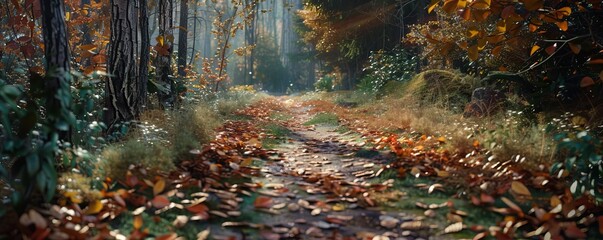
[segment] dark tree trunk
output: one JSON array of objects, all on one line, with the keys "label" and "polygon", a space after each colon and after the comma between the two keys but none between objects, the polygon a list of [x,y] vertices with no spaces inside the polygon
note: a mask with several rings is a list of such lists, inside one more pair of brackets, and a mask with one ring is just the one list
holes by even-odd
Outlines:
[{"label": "dark tree trunk", "polygon": [[190,65],[192,66],[193,61],[195,58],[196,45],[197,37],[197,24],[198,20],[197,16],[198,12],[198,7],[197,0],[195,0],[194,2],[193,0],[194,8],[193,27],[193,34],[191,54],[188,65]]},{"label": "dark tree trunk", "polygon": [[109,45],[109,58],[107,67],[109,75],[109,80],[106,85],[105,121],[108,127],[108,131],[112,132],[117,124],[133,120],[138,117],[140,110],[141,97],[140,88],[140,83],[138,80],[136,60],[137,56],[137,10],[135,4],[135,0],[111,0],[111,33]]},{"label": "dark tree trunk", "polygon": [[170,76],[172,75],[171,62],[171,57],[173,50],[173,4],[171,0],[158,0],[159,38],[163,39],[163,46],[159,46],[164,50],[158,52],[157,58],[155,62],[156,68],[156,82],[158,85],[158,96],[160,105],[165,108],[169,108],[173,106],[175,99],[175,84],[173,80]]},{"label": "dark tree trunk", "polygon": [[179,77],[184,77],[186,74],[185,69],[187,64],[186,57],[187,59],[188,27],[188,0],[181,0],[180,13],[179,29],[178,42],[178,59],[177,57],[178,73]]},{"label": "dark tree trunk", "polygon": [[[63,0],[41,0],[42,18],[42,24],[46,65],[45,87],[46,99],[46,115],[51,131],[58,132],[60,140],[68,142],[71,140],[69,119],[72,115],[71,110],[71,103],[70,84],[71,80],[70,69],[70,60],[66,25],[64,19],[65,14]],[[48,141],[52,141],[52,137],[48,136]]]},{"label": "dark tree trunk", "polygon": [[148,5],[147,0],[139,0],[140,8],[139,14],[140,34],[141,39],[140,56],[139,74],[140,78],[139,82],[140,82],[139,86],[140,102],[141,108],[145,108],[147,103],[147,97],[148,75],[150,44],[149,28]]}]

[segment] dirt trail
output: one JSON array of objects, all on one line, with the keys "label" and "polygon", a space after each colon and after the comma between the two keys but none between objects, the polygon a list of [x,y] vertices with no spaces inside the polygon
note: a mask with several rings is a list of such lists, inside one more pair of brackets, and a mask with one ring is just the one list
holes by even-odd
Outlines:
[{"label": "dirt trail", "polygon": [[[357,156],[363,144],[346,134],[337,131],[337,126],[331,125],[306,126],[302,124],[312,118],[309,108],[281,99],[294,116],[287,124],[287,128],[292,131],[286,143],[278,145],[276,149],[284,157],[277,161],[266,161],[262,168],[263,176],[254,178],[254,182],[263,182],[264,189],[258,192],[260,196],[270,197],[273,205],[270,209],[248,209],[259,213],[252,222],[267,227],[270,231],[263,230],[258,233],[248,233],[247,239],[265,238],[318,239],[428,239],[436,233],[435,226],[422,221],[424,217],[396,211],[384,211],[371,200],[370,194],[377,189],[386,189],[389,182],[379,183],[376,176],[381,173],[380,169],[393,157],[387,153],[374,151],[370,157]],[[243,238],[245,234],[242,230],[239,234]],[[398,201],[411,201],[408,199],[401,199]],[[438,239],[445,238],[439,235]]]}]

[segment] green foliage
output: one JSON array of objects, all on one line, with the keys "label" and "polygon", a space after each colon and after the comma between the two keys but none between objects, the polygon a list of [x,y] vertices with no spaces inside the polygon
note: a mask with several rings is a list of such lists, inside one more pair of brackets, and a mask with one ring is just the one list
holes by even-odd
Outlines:
[{"label": "green foliage", "polygon": [[[43,118],[37,101],[28,98],[43,99],[42,85],[43,81],[40,76],[32,76],[31,90],[27,96],[23,94],[23,87],[15,85],[7,85],[0,81],[0,116],[2,143],[1,149],[3,166],[0,166],[0,176],[13,188],[11,194],[11,205],[21,212],[34,191],[38,191],[47,202],[53,198],[57,183],[57,176],[55,155],[59,152],[59,134],[57,130],[67,130],[72,116],[68,110],[63,109]],[[64,97],[65,93],[61,92],[56,94],[57,98]],[[70,102],[69,96],[61,101]]]},{"label": "green foliage", "polygon": [[334,90],[334,77],[331,75],[328,74],[323,76],[320,79],[315,82],[314,86],[317,91],[324,91],[329,92]]},{"label": "green foliage", "polygon": [[556,174],[560,171],[566,170],[570,172],[569,176],[572,176],[573,182],[570,189],[573,193],[579,195],[586,191],[594,196],[597,202],[603,202],[603,163],[601,153],[602,146],[600,138],[593,133],[585,130],[574,134],[566,132],[557,134],[554,139],[558,141],[558,151],[564,157],[563,161],[555,163],[551,168],[551,174]]},{"label": "green foliage", "polygon": [[402,48],[396,48],[390,51],[385,51],[381,50],[371,53],[368,60],[368,66],[363,69],[365,76],[360,81],[358,88],[360,91],[369,92],[377,92],[382,89],[385,84],[389,81],[393,81],[404,82],[410,80],[415,74],[417,67],[418,59],[415,54]]},{"label": "green foliage", "polygon": [[103,150],[99,164],[100,172],[97,173],[114,179],[124,179],[128,170],[131,165],[141,167],[146,169],[148,175],[153,176],[157,175],[162,172],[168,172],[175,169],[174,163],[172,161],[172,153],[166,148],[156,143],[152,143],[141,142],[137,140],[129,140],[122,143],[108,146]]},{"label": "green foliage", "polygon": [[334,126],[338,125],[339,120],[338,116],[332,113],[317,113],[313,118],[303,124],[306,125],[327,125]]}]

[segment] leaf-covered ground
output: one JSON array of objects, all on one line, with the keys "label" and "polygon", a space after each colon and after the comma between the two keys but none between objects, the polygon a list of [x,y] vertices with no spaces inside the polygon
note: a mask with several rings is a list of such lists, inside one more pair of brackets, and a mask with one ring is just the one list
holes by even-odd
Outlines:
[{"label": "leaf-covered ground", "polygon": [[386,132],[367,123],[376,118],[326,101],[288,97],[274,98],[270,97],[238,111],[236,119],[224,123],[210,144],[191,150],[189,156],[179,164],[178,170],[161,176],[150,176],[142,166],[129,168],[124,180],[105,179],[101,199],[81,208],[76,195],[63,194],[61,204],[42,209],[33,209],[19,217],[20,226],[30,226],[24,230],[32,239],[65,238],[83,239],[92,236],[98,239],[118,238],[199,239],[348,239],[495,238],[499,239],[530,238],[558,239],[565,238],[600,238],[603,230],[601,211],[586,197],[574,198],[565,183],[545,172],[527,171],[519,167],[520,159],[501,162],[487,157],[476,140],[468,153],[452,153],[440,147],[448,140],[439,136],[428,136],[413,132]]}]

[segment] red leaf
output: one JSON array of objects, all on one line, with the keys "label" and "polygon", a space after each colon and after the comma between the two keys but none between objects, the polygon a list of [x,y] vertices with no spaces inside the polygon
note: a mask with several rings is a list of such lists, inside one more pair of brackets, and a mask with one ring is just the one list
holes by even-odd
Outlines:
[{"label": "red leaf", "polygon": [[587,76],[583,78],[582,79],[580,83],[580,87],[587,87],[595,84],[594,80],[590,77]]},{"label": "red leaf", "polygon": [[169,205],[170,204],[170,200],[164,195],[158,195],[154,197],[151,202],[153,206],[154,207],[160,209],[158,208],[163,208]]},{"label": "red leaf", "polygon": [[259,208],[270,208],[272,204],[272,198],[271,198],[264,196],[258,196],[254,202],[254,207]]},{"label": "red leaf", "polygon": [[159,236],[154,239],[158,240],[173,240],[177,238],[179,236],[175,233],[171,233],[167,234],[164,234],[166,235]]},{"label": "red leaf", "polygon": [[208,207],[205,205],[200,203],[195,205],[186,207],[187,210],[191,212],[196,214],[203,213],[208,211]]},{"label": "red leaf", "polygon": [[495,202],[495,199],[491,196],[487,194],[483,193],[481,193],[480,198],[481,202],[486,203],[487,203],[491,204]]},{"label": "red leaf", "polygon": [[586,238],[587,235],[580,229],[576,226],[575,222],[570,222],[565,229],[564,234],[568,237],[572,239],[581,239]]}]

